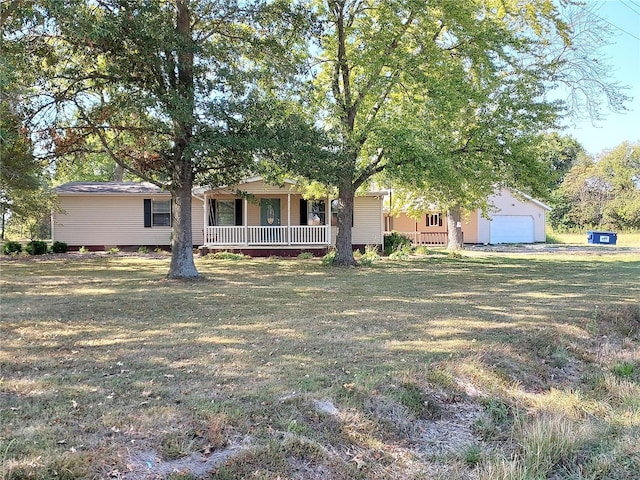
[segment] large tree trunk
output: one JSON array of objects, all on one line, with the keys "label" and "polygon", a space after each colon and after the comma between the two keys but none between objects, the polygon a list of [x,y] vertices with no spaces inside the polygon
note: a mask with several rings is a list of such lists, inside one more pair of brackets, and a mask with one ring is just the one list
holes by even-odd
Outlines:
[{"label": "large tree trunk", "polygon": [[333,264],[339,266],[356,266],[357,264],[353,256],[352,237],[352,229],[353,209],[355,193],[352,183],[349,179],[343,183],[339,190],[337,215],[338,219],[338,228],[336,240],[336,256]]},{"label": "large tree trunk", "polygon": [[[188,147],[193,135],[194,115],[194,107],[193,52],[189,47],[192,42],[191,24],[188,3],[183,0],[178,0],[176,4],[177,10],[177,31],[184,43],[177,51],[178,67],[177,71],[179,91],[185,110],[177,113],[174,125],[176,136],[173,154],[172,203],[172,238],[171,242],[172,254],[168,278],[177,279],[194,279],[200,276],[195,266],[193,255],[191,204],[193,180],[193,167]],[[189,112],[187,116],[184,111]]]},{"label": "large tree trunk", "polygon": [[448,241],[447,250],[451,251],[455,251],[463,249],[463,239],[461,221],[461,209],[459,205],[455,205],[447,210],[447,221]]},{"label": "large tree trunk", "polygon": [[192,187],[191,182],[184,182],[187,183],[172,193],[172,220],[171,261],[167,277],[173,279],[194,279],[200,276],[195,266],[193,252],[191,203],[192,199]]}]

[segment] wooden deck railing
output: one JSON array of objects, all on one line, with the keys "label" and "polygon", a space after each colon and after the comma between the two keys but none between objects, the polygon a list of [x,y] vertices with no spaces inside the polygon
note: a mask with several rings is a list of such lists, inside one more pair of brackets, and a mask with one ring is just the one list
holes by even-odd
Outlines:
[{"label": "wooden deck railing", "polygon": [[[448,232],[396,232],[411,239],[413,245],[416,246],[422,245],[435,246],[446,246],[448,243]],[[385,235],[392,233],[390,232],[385,232]]]}]

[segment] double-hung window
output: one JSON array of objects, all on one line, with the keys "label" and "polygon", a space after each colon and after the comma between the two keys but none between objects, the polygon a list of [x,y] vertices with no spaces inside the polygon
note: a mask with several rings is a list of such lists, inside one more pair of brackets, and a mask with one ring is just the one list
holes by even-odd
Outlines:
[{"label": "double-hung window", "polygon": [[434,226],[442,227],[443,225],[443,219],[441,214],[440,213],[437,213],[433,214],[427,214],[426,219],[426,226],[429,227],[436,227]]},{"label": "double-hung window", "polygon": [[152,200],[152,226],[171,226],[171,205],[169,200],[164,201]]},{"label": "double-hung window", "polygon": [[144,228],[171,226],[171,200],[144,199],[143,205],[144,213]]}]

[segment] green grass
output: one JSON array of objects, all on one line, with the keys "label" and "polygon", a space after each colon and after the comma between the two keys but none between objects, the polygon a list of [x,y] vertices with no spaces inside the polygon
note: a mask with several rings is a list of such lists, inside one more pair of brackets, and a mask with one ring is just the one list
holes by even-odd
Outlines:
[{"label": "green grass", "polygon": [[404,479],[409,478],[594,478],[633,479],[639,470],[640,402],[638,343],[640,339],[640,257],[633,252],[610,252],[594,254],[509,254],[465,252],[459,259],[438,254],[410,260],[379,259],[368,268],[338,269],[322,265],[322,259],[280,260],[197,258],[202,282],[165,281],[169,258],[73,255],[57,259],[4,258],[1,267],[0,354],[0,478],[100,478],[132,472],[158,478]]},{"label": "green grass", "polygon": [[[547,230],[547,243],[558,244],[588,245],[586,228],[584,232],[556,232],[548,227]],[[617,239],[616,246],[621,247],[633,247],[640,248],[640,231],[636,231],[632,232],[617,232]]]}]

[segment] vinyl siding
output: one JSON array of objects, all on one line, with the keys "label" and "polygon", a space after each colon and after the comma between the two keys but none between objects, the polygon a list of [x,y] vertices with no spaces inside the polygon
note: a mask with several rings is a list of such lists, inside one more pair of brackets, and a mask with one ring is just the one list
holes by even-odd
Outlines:
[{"label": "vinyl siding", "polygon": [[354,223],[352,233],[352,243],[360,245],[383,245],[383,226],[382,203],[382,198],[378,197],[368,197],[356,197],[354,203]]},{"label": "vinyl siding", "polygon": [[[165,201],[169,199],[170,195],[103,195],[60,195],[59,200],[62,211],[53,215],[53,232],[54,240],[64,242],[71,246],[110,246],[169,245],[171,238],[171,227],[144,227],[143,199],[148,198]],[[202,201],[193,198],[192,205],[192,232],[194,245],[203,243],[203,224]]]}]

